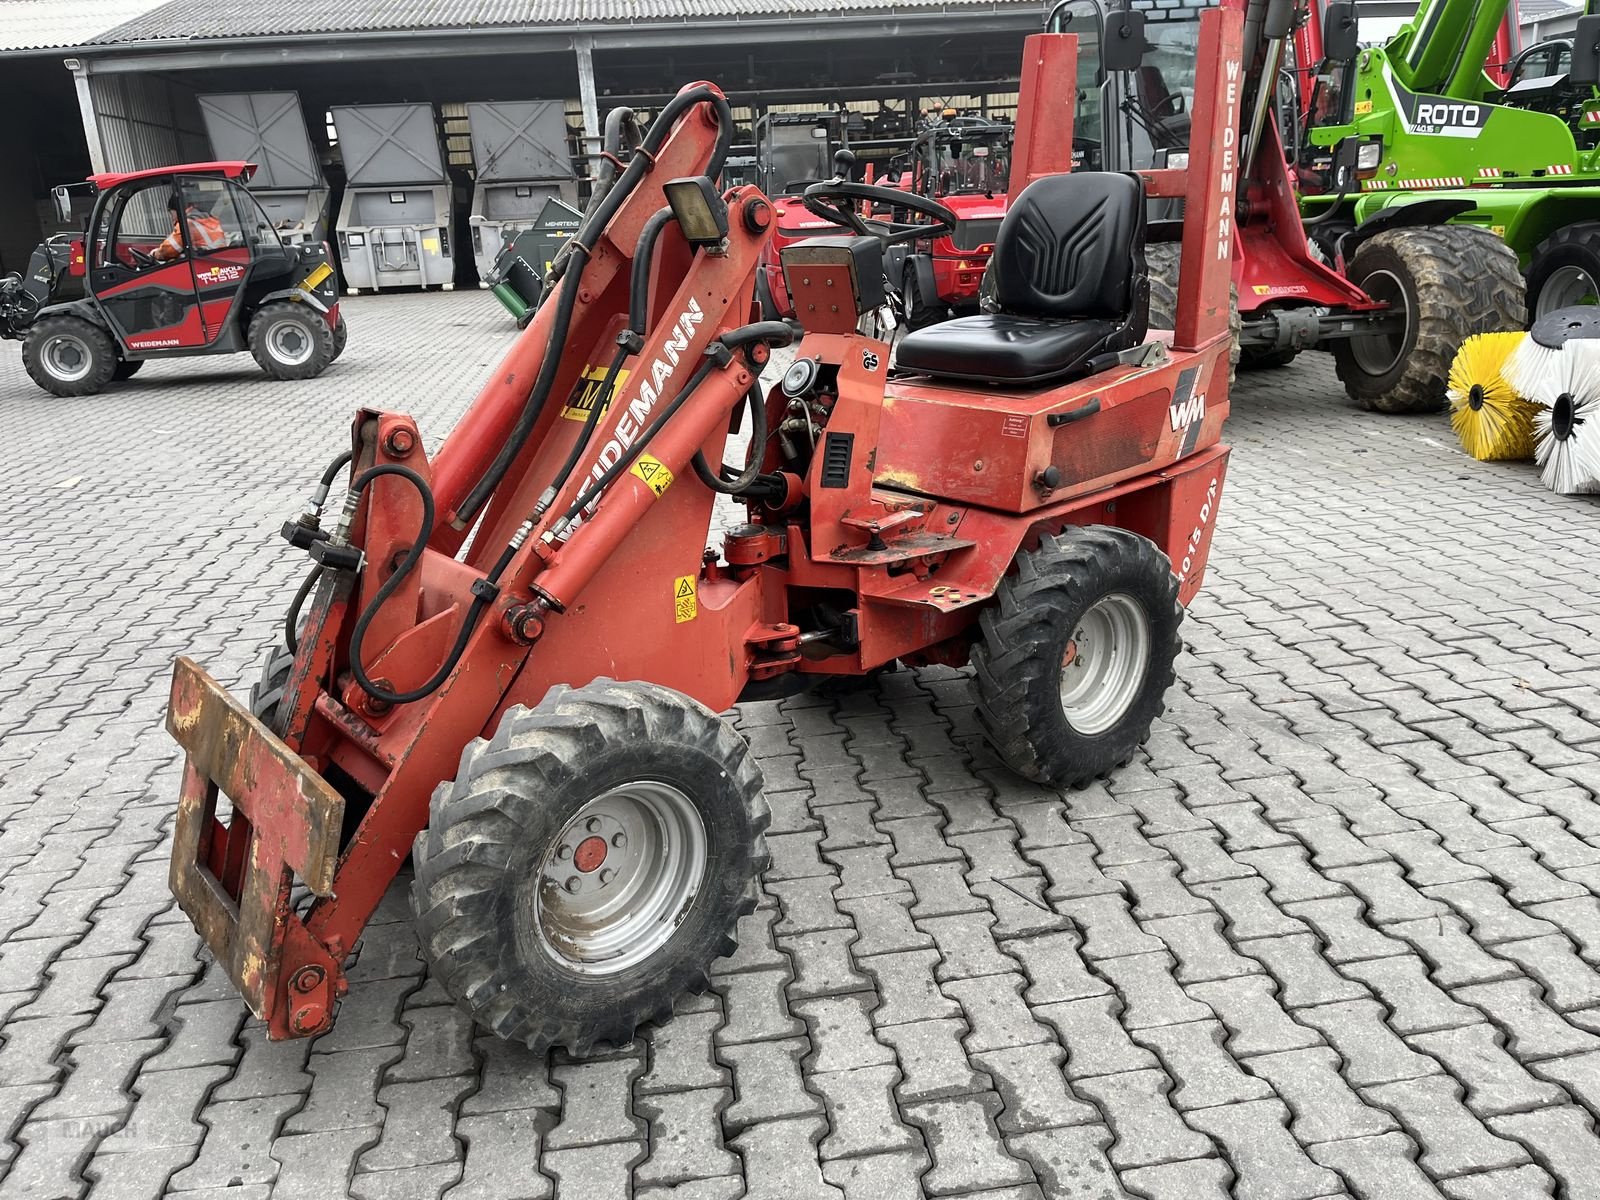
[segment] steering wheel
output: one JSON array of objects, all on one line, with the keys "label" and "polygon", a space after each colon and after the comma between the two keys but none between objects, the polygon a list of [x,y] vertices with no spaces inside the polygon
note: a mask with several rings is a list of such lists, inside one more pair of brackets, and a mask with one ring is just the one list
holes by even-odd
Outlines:
[{"label": "steering wheel", "polygon": [[154,256],[140,248],[129,245],[126,249],[136,266],[142,268],[148,268],[156,265],[158,261]]},{"label": "steering wheel", "polygon": [[[850,228],[859,235],[877,237],[887,246],[953,231],[959,221],[957,215],[946,206],[930,198],[895,188],[855,183],[837,178],[810,185],[802,194],[802,202],[809,212],[832,223]],[[866,219],[856,212],[850,201],[864,200],[910,210],[931,218],[932,224],[912,224]]]}]

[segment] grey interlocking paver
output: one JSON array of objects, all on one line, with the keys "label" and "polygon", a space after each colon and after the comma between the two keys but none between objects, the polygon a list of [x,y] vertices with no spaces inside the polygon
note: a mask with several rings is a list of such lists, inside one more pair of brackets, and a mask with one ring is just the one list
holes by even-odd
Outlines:
[{"label": "grey interlocking paver", "polygon": [[1453,999],[1429,979],[1427,962],[1415,957],[1392,957],[1340,965],[1341,972],[1365,984],[1386,1007],[1385,1023],[1396,1033],[1402,1035],[1452,1028],[1477,1023],[1482,1017],[1477,1011]]},{"label": "grey interlocking paver", "polygon": [[1117,1018],[1122,1003],[1115,996],[1106,995],[1042,1006],[1035,1010],[1038,1016],[1052,1026],[1068,1053],[1065,1069],[1067,1077],[1073,1080],[1157,1066],[1153,1055],[1135,1043]]},{"label": "grey interlocking paver", "polygon": [[906,1119],[921,1129],[934,1164],[922,1178],[925,1190],[929,1196],[969,1193],[1034,1182],[1034,1173],[1027,1162],[1007,1151],[994,1123],[1004,1104],[997,1093],[989,1092],[970,1096],[910,1105],[903,1108]]},{"label": "grey interlocking paver", "polygon": [[1232,1184],[1235,1176],[1228,1164],[1219,1158],[1189,1160],[1127,1170],[1120,1173],[1120,1182],[1132,1192],[1149,1200],[1232,1200]]},{"label": "grey interlocking paver", "polygon": [[1416,1148],[1408,1137],[1397,1132],[1326,1142],[1309,1148],[1309,1155],[1320,1165],[1336,1171],[1359,1200],[1438,1200],[1440,1190],[1415,1161]]},{"label": "grey interlocking paver", "polygon": [[821,1158],[826,1159],[885,1153],[919,1147],[921,1142],[917,1132],[901,1123],[894,1101],[893,1090],[901,1075],[897,1066],[880,1066],[845,1071],[813,1073],[808,1079],[809,1086],[823,1098],[831,1131],[818,1148]]},{"label": "grey interlocking paver", "polygon": [[806,1021],[812,1052],[806,1064],[810,1072],[823,1073],[890,1064],[895,1061],[895,1052],[874,1037],[871,1014],[877,1003],[877,997],[869,992],[849,996],[813,999],[797,1002],[793,1010]]},{"label": "grey interlocking paver", "polygon": [[748,1127],[730,1142],[742,1157],[747,1188],[746,1200],[793,1200],[800,1196],[815,1197],[819,1200],[842,1200],[844,1192],[823,1180],[816,1147],[826,1131],[826,1123],[821,1116],[762,1122]]},{"label": "grey interlocking paver", "polygon": [[1357,1000],[1310,1007],[1296,1011],[1296,1019],[1320,1032],[1342,1058],[1342,1072],[1348,1081],[1357,1086],[1414,1078],[1438,1072],[1439,1067],[1424,1055],[1413,1052],[1385,1022],[1386,1010],[1375,1000]]},{"label": "grey interlocking paver", "polygon": [[1167,1074],[1177,1083],[1168,1097],[1178,1111],[1239,1103],[1272,1095],[1272,1088],[1264,1080],[1242,1070],[1239,1064],[1224,1048],[1226,1032],[1219,1021],[1206,1020],[1139,1030],[1133,1035],[1136,1041],[1155,1052]]},{"label": "grey interlocking paver", "polygon": [[1291,1111],[1290,1132],[1304,1146],[1347,1138],[1373,1136],[1398,1129],[1397,1123],[1386,1111],[1365,1105],[1342,1074],[1340,1056],[1330,1048],[1310,1048],[1256,1056],[1250,1060],[1249,1070],[1268,1082]]},{"label": "grey interlocking paver", "polygon": [[827,1161],[822,1164],[823,1180],[843,1191],[845,1200],[923,1200],[920,1177],[930,1164],[928,1157],[920,1147],[914,1150]]},{"label": "grey interlocking paver", "polygon": [[1037,1044],[990,1051],[974,1055],[972,1061],[989,1075],[1004,1101],[1004,1109],[997,1120],[997,1127],[1005,1134],[1026,1133],[1034,1130],[1092,1123],[1102,1119],[1097,1110],[1074,1095],[1063,1074],[1064,1051],[1054,1044]]},{"label": "grey interlocking paver", "polygon": [[192,1165],[177,1173],[170,1183],[174,1190],[229,1186],[239,1183],[270,1183],[276,1178],[281,1165],[268,1152],[285,1115],[300,1103],[298,1096],[279,1095],[260,1098],[207,1104],[200,1116],[208,1131],[199,1155]]},{"label": "grey interlocking paver", "polygon": [[1524,1062],[1600,1050],[1600,1038],[1570,1023],[1546,1004],[1539,986],[1534,980],[1513,979],[1458,988],[1453,993],[1457,999],[1480,1009],[1508,1035],[1510,1051]]},{"label": "grey interlocking paver", "polygon": [[1442,1181],[1441,1190],[1449,1200],[1545,1200],[1556,1195],[1556,1182],[1542,1167],[1530,1164],[1518,1167],[1508,1168]]},{"label": "grey interlocking paver", "polygon": [[860,958],[858,964],[875,982],[882,1004],[873,1012],[873,1024],[879,1028],[909,1022],[961,1015],[960,1005],[940,991],[934,979],[934,971],[941,958],[936,948]]},{"label": "grey interlocking paver", "polygon": [[678,1183],[687,1180],[734,1174],[740,1169],[735,1155],[723,1146],[720,1113],[732,1099],[728,1089],[712,1088],[666,1093],[641,1099],[637,1110],[649,1123],[649,1156],[635,1168],[635,1186]]},{"label": "grey interlocking paver", "polygon": [[1101,1125],[1086,1125],[1070,1128],[1057,1128],[1013,1136],[1007,1139],[1007,1146],[1014,1153],[1025,1157],[1034,1170],[1045,1196],[1067,1200],[1098,1198],[1123,1194],[1106,1152],[1113,1139],[1112,1131]]},{"label": "grey interlocking paver", "polygon": [[1600,1138],[1596,1137],[1594,1119],[1584,1109],[1570,1105],[1490,1118],[1489,1125],[1501,1136],[1517,1139],[1535,1155],[1539,1164],[1552,1174],[1565,1195],[1575,1197],[1600,1193]]},{"label": "grey interlocking paver", "polygon": [[1202,1110],[1187,1115],[1187,1120],[1196,1129],[1208,1134],[1223,1148],[1236,1173],[1233,1195],[1239,1200],[1302,1200],[1338,1194],[1343,1190],[1337,1175],[1319,1166],[1297,1145],[1286,1127],[1289,1112],[1276,1100],[1260,1100],[1242,1104]]},{"label": "grey interlocking paver", "polygon": [[970,1028],[964,1019],[958,1017],[896,1024],[878,1030],[877,1036],[896,1051],[903,1077],[896,1086],[896,1095],[903,1104],[983,1091],[991,1087],[991,1078],[974,1066],[961,1045]]},{"label": "grey interlocking paver", "polygon": [[731,1045],[719,1048],[719,1059],[732,1067],[735,1102],[722,1113],[724,1122],[731,1130],[783,1118],[808,1115],[822,1112],[822,1101],[803,1085],[800,1064],[811,1048],[803,1038],[781,1041]]},{"label": "grey interlocking paver", "polygon": [[855,968],[852,949],[861,937],[853,928],[816,931],[778,939],[779,949],[790,956],[795,976],[786,986],[787,995],[792,999],[861,991],[871,988],[871,982]]},{"label": "grey interlocking paver", "polygon": [[1442,1177],[1517,1165],[1529,1160],[1526,1151],[1516,1143],[1495,1135],[1462,1103],[1462,1086],[1448,1076],[1434,1075],[1371,1087],[1362,1091],[1367,1102],[1389,1109],[1420,1148],[1420,1163],[1432,1176]]},{"label": "grey interlocking paver", "polygon": [[1104,978],[1090,974],[1081,956],[1082,936],[1074,930],[1016,938],[1005,943],[1005,951],[1021,963],[1029,982],[1023,998],[1033,1006],[1103,994],[1113,990]]},{"label": "grey interlocking paver", "polygon": [[272,1143],[271,1152],[280,1167],[274,1182],[273,1195],[294,1200],[322,1200],[326,1197],[346,1194],[357,1157],[379,1139],[381,1130],[376,1126],[346,1128],[314,1133],[280,1136]]},{"label": "grey interlocking paver", "polygon": [[940,986],[944,993],[958,1001],[971,1029],[963,1044],[970,1055],[990,1050],[1040,1043],[1051,1040],[1049,1029],[1040,1024],[1021,996],[1027,980],[1019,973],[953,980]]}]

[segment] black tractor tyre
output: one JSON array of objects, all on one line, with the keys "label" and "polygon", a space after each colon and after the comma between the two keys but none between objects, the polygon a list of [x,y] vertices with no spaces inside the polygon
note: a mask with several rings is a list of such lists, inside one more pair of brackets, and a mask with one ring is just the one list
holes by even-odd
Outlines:
[{"label": "black tractor tyre", "polygon": [[81,317],[64,315],[44,318],[30,328],[23,342],[22,355],[26,372],[40,387],[58,397],[88,396],[97,393],[114,379],[118,360],[115,344],[105,329]]},{"label": "black tractor tyre", "polygon": [[1530,322],[1559,308],[1600,302],[1600,222],[1590,221],[1575,223],[1558,229],[1534,249],[1525,278],[1528,315]]},{"label": "black tractor tyre", "polygon": [[122,359],[117,361],[113,374],[113,381],[122,382],[137,374],[144,364],[144,360],[130,360]]},{"label": "black tractor tyre", "polygon": [[267,375],[277,380],[298,380],[316,378],[335,358],[336,335],[322,315],[305,304],[284,300],[264,304],[249,320],[248,343],[252,355]]},{"label": "black tractor tyre", "polygon": [[1332,348],[1337,374],[1351,397],[1370,410],[1392,414],[1431,413],[1444,408],[1446,381],[1451,364],[1462,343],[1473,334],[1524,329],[1526,322],[1523,281],[1514,252],[1489,231],[1470,226],[1446,225],[1396,229],[1378,233],[1359,245],[1348,267],[1347,278],[1374,298],[1406,307],[1406,326],[1400,334],[1374,334],[1334,342]]},{"label": "black tractor tyre", "polygon": [[919,330],[936,324],[945,319],[946,313],[944,306],[936,304],[930,305],[922,292],[915,269],[908,266],[902,279],[902,299],[904,320],[908,330]]},{"label": "black tractor tyre", "polygon": [[758,305],[759,319],[764,321],[783,320],[782,316],[775,301],[765,269],[761,267],[756,274],[755,296]]},{"label": "black tractor tyre", "polygon": [[[705,990],[712,960],[733,951],[736,921],[755,907],[759,874],[767,865],[763,835],[770,819],[762,794],[762,778],[745,742],[731,726],[689,697],[653,684],[599,679],[579,689],[554,688],[536,708],[509,708],[490,740],[475,739],[464,748],[458,776],[433,792],[428,826],[415,839],[412,903],[425,959],[446,990],[485,1029],[539,1051],[556,1045],[581,1054],[597,1043],[625,1044],[640,1023],[666,1019],[679,995]],[[622,899],[604,892],[619,883]]]},{"label": "black tractor tyre", "polygon": [[333,333],[333,349],[330,363],[337,360],[345,350],[348,340],[348,327],[341,311],[338,317]]},{"label": "black tractor tyre", "polygon": [[[1148,328],[1153,329],[1174,330],[1178,303],[1181,245],[1175,242],[1150,243],[1145,247],[1146,267],[1150,285],[1150,295]],[[1230,302],[1229,325],[1232,341],[1230,351],[1230,383],[1234,378],[1241,360],[1241,319],[1238,306],[1236,285],[1230,283]]]},{"label": "black tractor tyre", "polygon": [[1183,613],[1169,559],[1152,542],[1127,530],[1089,525],[1044,538],[1036,550],[1020,552],[992,602],[979,614],[980,637],[972,651],[972,685],[978,719],[994,751],[1020,776],[1060,787],[1084,787],[1127,762],[1148,737],[1152,723],[1164,710],[1164,694],[1174,681]]},{"label": "black tractor tyre", "polygon": [[256,682],[251,686],[248,697],[249,712],[275,733],[281,735],[283,731],[278,724],[279,707],[295,660],[295,654],[280,643],[263,658]]}]

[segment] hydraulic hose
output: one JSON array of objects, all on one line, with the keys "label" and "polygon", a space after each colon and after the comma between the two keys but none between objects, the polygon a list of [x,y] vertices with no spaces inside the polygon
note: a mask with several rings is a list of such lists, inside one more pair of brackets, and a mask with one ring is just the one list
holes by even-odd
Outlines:
[{"label": "hydraulic hose", "polygon": [[647,319],[648,291],[655,246],[661,232],[673,217],[671,207],[663,207],[647,221],[641,233],[632,266],[630,285],[629,329],[642,337]]},{"label": "hydraulic hose", "polygon": [[423,516],[417,537],[394,573],[386,580],[358,619],[351,635],[349,653],[352,672],[358,684],[373,698],[389,704],[402,704],[425,698],[440,687],[455,668],[484,610],[492,602],[492,592],[475,594],[456,640],[444,663],[431,679],[411,691],[395,692],[376,683],[368,676],[362,661],[362,643],[371,621],[420,561],[432,533],[435,515],[435,504],[430,488],[416,472],[397,464],[382,464],[365,471],[352,485],[352,492],[360,493],[375,479],[385,475],[394,475],[404,479],[416,489],[422,502]]},{"label": "hydraulic hose", "polygon": [[581,278],[588,263],[590,248],[653,164],[657,153],[679,118],[695,104],[710,102],[718,117],[718,135],[706,172],[712,179],[719,175],[732,142],[733,118],[726,98],[704,86],[678,94],[666,105],[652,125],[621,176],[568,243],[575,258],[582,256],[578,268],[564,273],[556,311],[540,371],[528,399],[506,441],[483,476],[460,505],[456,517],[463,523],[471,520],[488,500],[524,447],[545,408],[560,361],[560,350],[565,346]]},{"label": "hydraulic hose", "polygon": [[298,589],[286,614],[283,631],[285,644],[291,654],[298,654],[298,626],[301,609],[321,575],[323,567],[319,564],[312,568]]},{"label": "hydraulic hose", "polygon": [[713,491],[729,496],[743,494],[761,473],[761,464],[768,432],[766,404],[758,382],[753,383],[746,396],[746,402],[751,415],[751,431],[745,466],[742,472],[723,464],[718,474],[712,472],[702,452],[697,451],[692,460],[692,467],[703,483]]}]

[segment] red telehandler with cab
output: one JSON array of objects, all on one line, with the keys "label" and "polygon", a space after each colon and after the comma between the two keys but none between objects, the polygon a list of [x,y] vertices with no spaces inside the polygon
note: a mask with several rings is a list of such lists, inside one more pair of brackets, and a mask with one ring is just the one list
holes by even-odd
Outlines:
[{"label": "red telehandler with cab", "polygon": [[[59,397],[95,394],[111,382],[128,379],[148,360],[249,351],[267,374],[276,379],[315,378],[343,352],[347,336],[337,297],[337,284],[326,244],[286,244],[245,185],[256,169],[252,163],[233,161],[172,166],[140,171],[96,174],[86,181],[95,201],[80,239],[55,238],[35,250],[27,276],[0,280],[0,337],[22,339],[24,365],[36,384]],[[55,189],[59,218],[72,221],[70,186]],[[64,299],[75,281],[82,281],[81,297]]]},{"label": "red telehandler with cab", "polygon": [[[435,452],[408,415],[364,407],[286,539],[315,560],[247,708],[187,657],[176,660],[167,725],[186,755],[170,867],[178,900],[273,1039],[324,1031],[347,987],[343,964],[409,854],[420,943],[433,976],[487,1030],[538,1047],[620,1043],[698,988],[756,899],[768,817],[758,765],[722,711],[743,698],[770,698],[895,662],[970,665],[978,714],[998,755],[1023,775],[1068,787],[1106,775],[1138,752],[1173,680],[1183,608],[1200,589],[1227,464],[1229,244],[1240,14],[1217,8],[1201,20],[1195,125],[1211,132],[1182,171],[1069,174],[1075,38],[1041,33],[1026,42],[1012,205],[994,243],[997,310],[906,334],[892,375],[889,344],[856,330],[883,302],[885,247],[926,228],[871,220],[856,206],[900,203],[903,193],[835,178],[810,186],[806,200],[848,232],[784,247],[783,266],[802,332],[781,383],[763,392],[759,373],[792,327],[758,318],[754,277],[774,227],[773,205],[756,187],[717,188],[734,121],[720,89],[692,83],[665,106],[638,146],[607,145],[626,168],[605,183],[536,317]],[[1147,337],[1143,242],[1146,194],[1185,199],[1184,288],[1173,333]],[[706,549],[717,495],[742,505],[748,518]],[[750,451],[741,465],[722,463],[732,423],[749,421]],[[325,527],[320,510],[345,470],[349,483]]]}]

